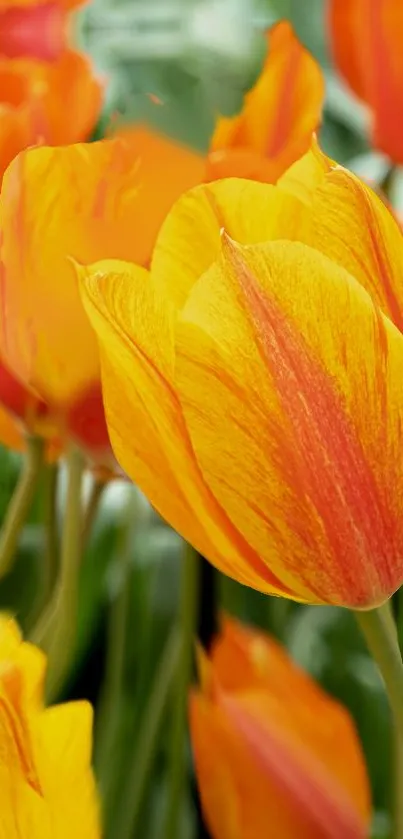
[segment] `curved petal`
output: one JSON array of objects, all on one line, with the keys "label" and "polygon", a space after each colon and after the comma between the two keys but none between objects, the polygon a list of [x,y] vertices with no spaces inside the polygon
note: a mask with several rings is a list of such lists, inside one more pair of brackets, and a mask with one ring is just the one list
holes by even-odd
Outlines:
[{"label": "curved petal", "polygon": [[227,244],[221,262],[204,275],[194,287],[179,320],[177,334],[176,385],[195,454],[207,485],[250,545],[290,588],[310,590],[310,600],[365,608],[381,603],[399,586],[403,577],[402,525],[399,505],[401,478],[401,439],[403,392],[400,384],[403,353],[403,337],[375,307],[366,292],[341,268],[314,250],[298,243],[276,242],[248,248]]},{"label": "curved petal", "polygon": [[[383,201],[365,184],[347,170],[332,163],[317,149],[297,162],[279,182],[280,188],[305,201],[307,213],[303,224],[295,237],[325,254],[352,274],[366,289],[381,308],[403,332],[403,234],[400,226]],[[290,238],[294,238],[291,231]]]},{"label": "curved petal", "polygon": [[249,149],[276,162],[276,177],[280,176],[289,165],[309,148],[312,134],[321,122],[321,113],[324,96],[324,82],[319,65],[297,39],[288,21],[282,21],[267,32],[268,51],[265,64],[256,84],[246,96],[243,111],[233,118],[223,118],[219,120],[211,143],[211,151],[220,151],[229,148]]},{"label": "curved petal", "polygon": [[[290,709],[285,707],[279,728],[279,711],[269,693],[231,694],[219,690],[213,703],[195,691],[190,698],[190,725],[196,769],[204,814],[213,839],[232,839],[239,836],[248,839],[266,834],[275,823],[277,839],[335,839],[341,835],[352,839],[364,839],[368,820],[361,817],[355,803],[331,775],[326,764],[311,758],[306,740],[303,749],[287,731],[287,721],[292,723]],[[270,717],[270,711],[274,711],[273,723]]]},{"label": "curved petal", "polygon": [[31,95],[30,80],[26,75],[18,62],[8,61],[0,61],[0,99],[1,103],[0,126],[0,183],[4,172],[15,156],[23,149],[36,142],[38,138],[35,125],[36,105],[32,102]]},{"label": "curved petal", "polygon": [[2,279],[0,290],[2,317],[1,351],[13,372],[47,401],[63,406],[70,403],[99,377],[98,354],[95,337],[83,310],[78,291],[75,270],[69,256],[82,263],[91,263],[101,257],[115,257],[143,263],[148,261],[160,224],[180,191],[198,180],[200,160],[195,156],[194,166],[188,165],[177,181],[174,171],[161,190],[164,167],[176,159],[179,168],[182,153],[170,142],[140,131],[135,138],[122,138],[85,145],[31,149],[21,154],[10,166],[4,178],[0,202],[0,212]]},{"label": "curved petal", "polygon": [[275,160],[269,159],[252,150],[247,148],[240,147],[214,151],[208,154],[206,160],[206,175],[205,180],[209,182],[226,178],[234,177],[248,179],[260,182],[275,183],[283,171],[283,167]]},{"label": "curved petal", "polygon": [[235,178],[214,183],[201,185],[183,195],[176,203],[163,224],[154,251],[151,270],[156,287],[179,309],[183,306],[192,287],[196,281],[218,257],[220,250],[220,227],[224,228],[231,237],[244,244],[252,244],[278,238],[292,238],[301,233],[303,221],[306,217],[304,206],[293,196],[280,191],[273,186]]},{"label": "curved petal", "polygon": [[97,76],[89,58],[85,55],[71,50],[63,50],[57,61],[50,64],[43,64],[32,67],[27,66],[26,71],[32,77],[32,95],[36,90],[43,112],[41,129],[43,141],[51,145],[61,145],[80,142],[86,140],[94,129],[102,110],[104,95],[104,81]]},{"label": "curved petal", "polygon": [[123,469],[140,487],[163,517],[202,553],[222,570],[243,582],[269,592],[284,592],[284,586],[264,565],[239,535],[204,484],[196,464],[173,384],[174,367],[173,342],[173,314],[163,299],[156,291],[147,272],[133,265],[111,261],[81,269],[84,303],[100,343],[104,400],[109,431],[114,452]]},{"label": "curved petal", "polygon": [[71,839],[72,835],[89,839],[97,839],[101,836],[100,809],[93,774],[91,770],[92,732],[93,713],[90,705],[85,702],[72,702],[47,709],[41,716],[38,740],[37,760],[41,779],[43,795],[48,804],[50,822],[57,839]]},{"label": "curved petal", "polygon": [[221,632],[216,638],[210,654],[210,660],[213,676],[224,692],[235,693],[251,691],[271,697],[271,710],[267,707],[266,715],[276,726],[282,728],[296,741],[303,742],[308,752],[320,760],[340,786],[350,796],[363,820],[368,821],[370,813],[370,794],[365,762],[351,717],[341,704],[325,693],[315,681],[292,661],[284,648],[272,638],[261,631],[243,626],[238,621],[225,617]]},{"label": "curved petal", "polygon": [[[360,99],[365,100],[366,96],[365,82],[362,71],[363,67],[360,57],[362,46],[362,37],[364,22],[362,15],[365,6],[365,18],[368,11],[368,3],[355,0],[330,0],[328,7],[328,18],[331,47],[336,65],[350,86],[352,90]],[[356,38],[359,31],[360,37],[359,42]]]},{"label": "curved petal", "polygon": [[391,157],[393,162],[403,163],[403,146],[400,127],[403,120],[403,54],[400,34],[403,27],[403,7],[400,0],[332,0],[330,8],[330,28],[336,62],[352,88],[372,108],[374,120],[374,145]]}]

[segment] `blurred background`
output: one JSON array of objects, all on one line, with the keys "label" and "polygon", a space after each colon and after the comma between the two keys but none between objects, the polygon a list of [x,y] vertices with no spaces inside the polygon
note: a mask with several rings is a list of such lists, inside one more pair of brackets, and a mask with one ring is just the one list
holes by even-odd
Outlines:
[{"label": "blurred background", "polygon": [[[325,0],[114,0],[95,0],[77,13],[74,25],[79,47],[89,53],[98,71],[107,79],[105,108],[93,139],[102,137],[117,123],[144,121],[197,149],[207,149],[216,113],[231,115],[241,108],[243,96],[257,78],[264,54],[263,31],[281,17],[291,20],[300,39],[319,61],[326,75],[327,95],[321,141],[326,153],[379,185],[389,171],[386,158],[370,150],[366,138],[366,114],[333,71],[327,44]],[[74,661],[58,698],[88,698],[95,706],[96,743],[95,764],[105,804],[107,838],[132,839],[141,835],[153,839],[161,836],[160,825],[165,779],[164,770],[169,730],[169,708],[176,695],[169,695],[165,715],[155,713],[161,729],[149,789],[140,807],[133,793],[137,754],[146,748],[143,722],[145,710],[168,690],[170,660],[164,643],[177,616],[182,542],[156,515],[139,492],[116,479],[101,490],[88,479],[88,497],[97,496],[101,501],[84,555],[79,591],[79,631]],[[288,647],[295,659],[351,710],[359,729],[368,762],[376,812],[372,835],[378,839],[388,836],[389,756],[388,712],[377,672],[362,643],[351,615],[346,610],[316,607],[301,608],[290,602],[264,597],[219,575],[203,563],[199,630],[204,641],[213,630],[217,607],[272,632]],[[11,610],[27,631],[34,621],[31,591],[39,585],[49,482],[55,479],[55,467],[49,466],[23,534],[13,572],[0,584],[0,605]],[[0,449],[0,522],[17,479],[20,466],[19,455]],[[182,839],[207,836],[197,814],[197,801],[191,787],[183,802]],[[394,178],[395,204],[403,206],[403,181],[399,174]],[[62,507],[64,476],[61,472],[58,504]],[[154,685],[158,666],[160,682]]]}]

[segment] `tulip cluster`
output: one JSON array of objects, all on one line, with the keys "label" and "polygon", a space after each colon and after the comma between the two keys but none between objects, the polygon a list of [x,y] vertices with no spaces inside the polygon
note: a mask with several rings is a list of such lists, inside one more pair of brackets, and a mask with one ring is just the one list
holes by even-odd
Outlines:
[{"label": "tulip cluster", "polygon": [[[403,583],[403,231],[389,200],[325,154],[319,143],[325,88],[321,69],[284,20],[266,32],[266,54],[261,72],[236,116],[217,116],[207,152],[195,152],[142,124],[114,127],[107,139],[87,143],[102,109],[103,87],[87,58],[69,47],[76,0],[0,2],[0,442],[24,454],[26,465],[0,532],[0,579],[10,571],[42,471],[67,455],[67,492],[61,520],[53,519],[59,579],[54,580],[30,635],[37,646],[23,641],[14,621],[0,617],[0,835],[6,839],[97,839],[101,834],[98,800],[90,762],[90,707],[82,702],[44,708],[45,649],[49,656],[49,695],[59,695],[77,640],[77,593],[81,559],[96,503],[83,516],[82,475],[87,468],[97,489],[117,476],[133,482],[159,514],[191,547],[186,568],[202,557],[224,575],[260,593],[303,605],[341,606],[354,612],[388,689],[398,750],[403,742],[403,666],[389,600]],[[275,640],[226,616],[197,650],[200,687],[189,690],[193,641],[197,633],[195,575],[183,580],[182,643],[173,726],[172,788],[164,839],[178,839],[177,783],[185,752],[185,709],[189,698],[189,726],[202,813],[212,839],[365,839],[370,835],[371,793],[363,752],[350,714],[301,670]],[[403,162],[403,148],[397,123],[403,67],[394,33],[403,31],[403,12],[397,0],[330,0],[327,20],[336,64],[373,116],[372,143],[396,164]],[[148,774],[149,743],[146,739],[140,776],[140,793]],[[157,732],[155,698],[142,730]],[[117,709],[103,723],[114,733]],[[403,822],[398,789],[396,824]],[[120,667],[122,648],[112,651]]]}]

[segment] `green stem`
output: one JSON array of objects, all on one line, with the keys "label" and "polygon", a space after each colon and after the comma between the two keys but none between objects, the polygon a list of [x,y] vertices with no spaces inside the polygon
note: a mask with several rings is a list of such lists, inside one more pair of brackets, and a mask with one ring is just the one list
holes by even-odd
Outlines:
[{"label": "green stem", "polygon": [[167,810],[164,835],[164,839],[177,839],[180,829],[181,806],[186,785],[186,729],[188,691],[192,673],[192,659],[194,638],[197,622],[197,613],[199,577],[199,557],[196,551],[190,546],[186,544],[182,568],[180,607],[179,617],[181,638],[180,647],[180,658],[175,683],[175,693],[171,726],[171,739],[170,743]]},{"label": "green stem", "polygon": [[179,662],[179,636],[175,626],[168,638],[160,660],[156,676],[148,698],[145,712],[139,730],[139,735],[136,748],[133,752],[133,760],[127,774],[128,779],[116,825],[116,835],[123,839],[131,839],[137,835],[140,827],[139,821],[159,741],[162,723],[169,694]]},{"label": "green stem", "polygon": [[39,581],[39,590],[31,611],[27,618],[27,628],[33,627],[50,601],[58,579],[59,553],[57,518],[57,497],[59,466],[56,462],[46,466],[43,495],[44,503],[43,514],[44,518],[45,540],[44,553],[40,556]]},{"label": "green stem", "polygon": [[102,694],[99,704],[97,723],[98,737],[96,743],[95,763],[106,810],[108,809],[110,770],[113,763],[113,750],[118,734],[122,697],[124,692],[125,663],[127,626],[131,600],[130,575],[133,546],[133,537],[138,515],[138,500],[135,488],[131,488],[118,537],[116,555],[117,587],[111,598],[108,619],[108,629],[106,670]]},{"label": "green stem", "polygon": [[95,480],[92,485],[90,495],[84,512],[83,531],[83,543],[86,544],[91,534],[92,529],[98,513],[99,505],[106,487],[108,484],[104,481]]},{"label": "green stem", "polygon": [[355,612],[356,618],[366,641],[368,647],[379,669],[384,681],[394,721],[395,735],[394,739],[395,755],[395,784],[394,839],[403,839],[403,789],[402,785],[403,765],[403,664],[398,642],[396,630],[392,620],[389,604],[385,605],[373,610],[364,612]]},{"label": "green stem", "polygon": [[11,570],[14,560],[20,534],[30,510],[35,494],[43,462],[45,443],[42,438],[34,436],[27,436],[27,447],[23,465],[17,485],[7,510],[0,535],[0,580]]},{"label": "green stem", "polygon": [[59,464],[52,464],[48,466],[46,478],[45,503],[45,517],[46,539],[44,562],[43,561],[42,593],[44,606],[49,601],[57,581],[58,573],[59,541],[58,537],[57,514],[57,498],[59,471]]},{"label": "green stem", "polygon": [[72,447],[67,458],[68,481],[62,537],[59,581],[55,589],[54,594],[33,632],[32,640],[46,650],[49,655],[48,678],[47,685],[49,698],[53,698],[59,690],[68,669],[75,641],[77,618],[77,597],[78,581],[82,552],[82,480],[84,465],[84,457],[78,448]]}]

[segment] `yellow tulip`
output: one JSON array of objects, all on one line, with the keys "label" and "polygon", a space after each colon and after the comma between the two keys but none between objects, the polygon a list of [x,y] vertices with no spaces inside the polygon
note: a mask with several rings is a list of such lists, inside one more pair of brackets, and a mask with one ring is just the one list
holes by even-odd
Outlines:
[{"label": "yellow tulip", "polygon": [[[377,305],[376,295],[392,303],[398,295],[397,281],[402,277],[403,241],[399,226],[379,199],[345,170],[311,162],[310,186],[294,172],[278,187],[235,179],[197,187],[182,197],[169,214],[157,242],[150,273],[133,264],[107,260],[81,270],[84,302],[100,343],[104,397],[111,442],[121,467],[136,481],[165,519],[221,570],[259,590],[310,602],[369,608],[384,602],[401,584],[403,577],[403,396],[402,379],[403,335]],[[330,170],[321,184],[321,166]]]},{"label": "yellow tulip", "polygon": [[12,620],[2,615],[0,624],[0,839],[74,839],[99,839],[101,834],[98,802],[93,775],[90,767],[92,712],[87,702],[74,702],[45,709],[43,703],[43,688],[45,661],[43,654],[30,644],[22,642],[17,626]]}]

